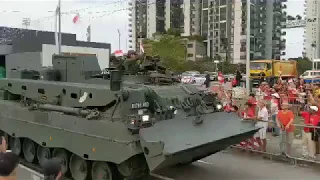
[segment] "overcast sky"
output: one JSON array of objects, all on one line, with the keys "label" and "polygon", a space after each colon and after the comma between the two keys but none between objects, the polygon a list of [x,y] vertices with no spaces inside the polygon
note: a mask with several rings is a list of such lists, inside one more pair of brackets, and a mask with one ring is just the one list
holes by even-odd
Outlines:
[{"label": "overcast sky", "polygon": [[[127,0],[70,0],[62,0],[62,12],[66,12],[62,17],[62,31],[77,34],[77,40],[86,40],[86,27],[91,24],[92,36],[91,41],[100,42],[111,43],[113,50],[118,49],[118,33],[117,29],[119,29],[121,34],[121,45],[122,49],[125,49],[128,36],[128,19]],[[18,27],[19,28],[23,27],[22,22],[22,18],[31,18],[31,24],[29,29],[43,30],[50,31],[54,31],[54,25],[55,19],[53,15],[58,3],[58,0],[32,0],[34,1],[26,0],[0,0],[0,26]],[[79,13],[80,18],[78,23],[74,24],[72,19]]]},{"label": "overcast sky", "polygon": [[[118,34],[117,29],[119,29],[121,33],[121,49],[126,50],[128,35],[128,17],[127,2],[132,0],[62,0],[62,12],[65,12],[62,19],[62,31],[77,34],[77,40],[86,40],[86,27],[91,24],[92,30],[92,41],[99,42],[104,42],[111,43],[112,47],[112,51],[118,49]],[[0,0],[0,26],[19,27],[19,28],[23,27],[22,22],[22,18],[31,18],[32,21],[29,29],[33,29],[50,31],[54,31],[54,12],[59,0]],[[295,57],[300,56],[303,48],[303,28],[297,29],[287,30],[287,50],[286,48],[287,57]],[[288,0],[287,5],[287,14],[294,16],[298,14],[303,15],[304,9],[304,0]],[[79,13],[81,22],[74,24],[72,20]]]}]

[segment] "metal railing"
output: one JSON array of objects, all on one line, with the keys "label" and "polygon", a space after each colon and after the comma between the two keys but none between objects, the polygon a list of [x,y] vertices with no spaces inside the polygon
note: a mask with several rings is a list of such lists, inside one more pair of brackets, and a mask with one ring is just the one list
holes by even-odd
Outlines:
[{"label": "metal railing", "polygon": [[[248,151],[250,151],[262,154],[267,155],[271,158],[277,157],[289,159],[293,160],[294,164],[295,164],[299,161],[320,164],[320,134],[318,134],[317,129],[320,133],[320,127],[314,126],[305,125],[303,121],[302,120],[301,124],[297,123],[292,124],[295,128],[294,132],[292,132],[291,138],[287,139],[288,135],[288,131],[280,131],[280,136],[273,136],[271,132],[267,132],[267,147],[265,152],[257,148],[252,146],[252,144],[246,146],[243,142],[237,145],[233,145],[232,147]],[[310,128],[315,130],[311,133],[312,132],[305,132],[303,128]],[[276,126],[276,124],[270,120],[269,122],[269,126],[271,129],[270,125]],[[300,121],[299,117],[296,118]],[[313,151],[316,154],[312,154]]]}]

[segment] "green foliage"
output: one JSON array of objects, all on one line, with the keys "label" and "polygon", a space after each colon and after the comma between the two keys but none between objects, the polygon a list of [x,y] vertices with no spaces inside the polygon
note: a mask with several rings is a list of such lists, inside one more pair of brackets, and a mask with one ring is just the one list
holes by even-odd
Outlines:
[{"label": "green foliage", "polygon": [[312,63],[308,58],[304,58],[301,57],[294,59],[290,59],[292,60],[296,60],[297,62],[297,68],[298,74],[301,74],[307,70],[311,70],[312,68]]},{"label": "green foliage", "polygon": [[187,38],[190,40],[195,40],[199,42],[203,42],[204,38],[202,36],[198,35],[194,35],[186,37]]},{"label": "green foliage", "polygon": [[156,55],[160,56],[161,60],[162,63],[169,68],[173,70],[179,71],[183,71],[184,69],[185,57],[186,51],[185,53],[185,48],[181,43],[181,41],[179,37],[175,37],[167,35],[163,35],[163,37],[158,41],[153,41],[152,44],[152,55]]},{"label": "green foliage", "polygon": [[180,29],[170,28],[169,28],[166,33],[166,34],[175,36],[176,37],[180,37],[182,32],[181,31]]}]

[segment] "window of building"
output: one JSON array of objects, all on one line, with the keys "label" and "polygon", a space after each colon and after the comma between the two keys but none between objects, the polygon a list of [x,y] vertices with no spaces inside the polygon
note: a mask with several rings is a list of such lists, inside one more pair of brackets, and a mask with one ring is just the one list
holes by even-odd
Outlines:
[{"label": "window of building", "polygon": [[193,44],[188,44],[187,47],[189,48],[193,48]]},{"label": "window of building", "polygon": [[193,54],[190,53],[186,55],[189,57],[193,57]]}]

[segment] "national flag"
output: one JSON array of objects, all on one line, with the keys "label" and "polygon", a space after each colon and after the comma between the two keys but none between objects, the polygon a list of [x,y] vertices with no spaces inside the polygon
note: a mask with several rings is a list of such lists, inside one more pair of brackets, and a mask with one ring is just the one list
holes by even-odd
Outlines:
[{"label": "national flag", "polygon": [[118,57],[119,56],[123,56],[123,51],[121,50],[116,50],[113,54]]},{"label": "national flag", "polygon": [[73,23],[75,24],[79,22],[80,18],[80,15],[78,13],[73,19]]}]

